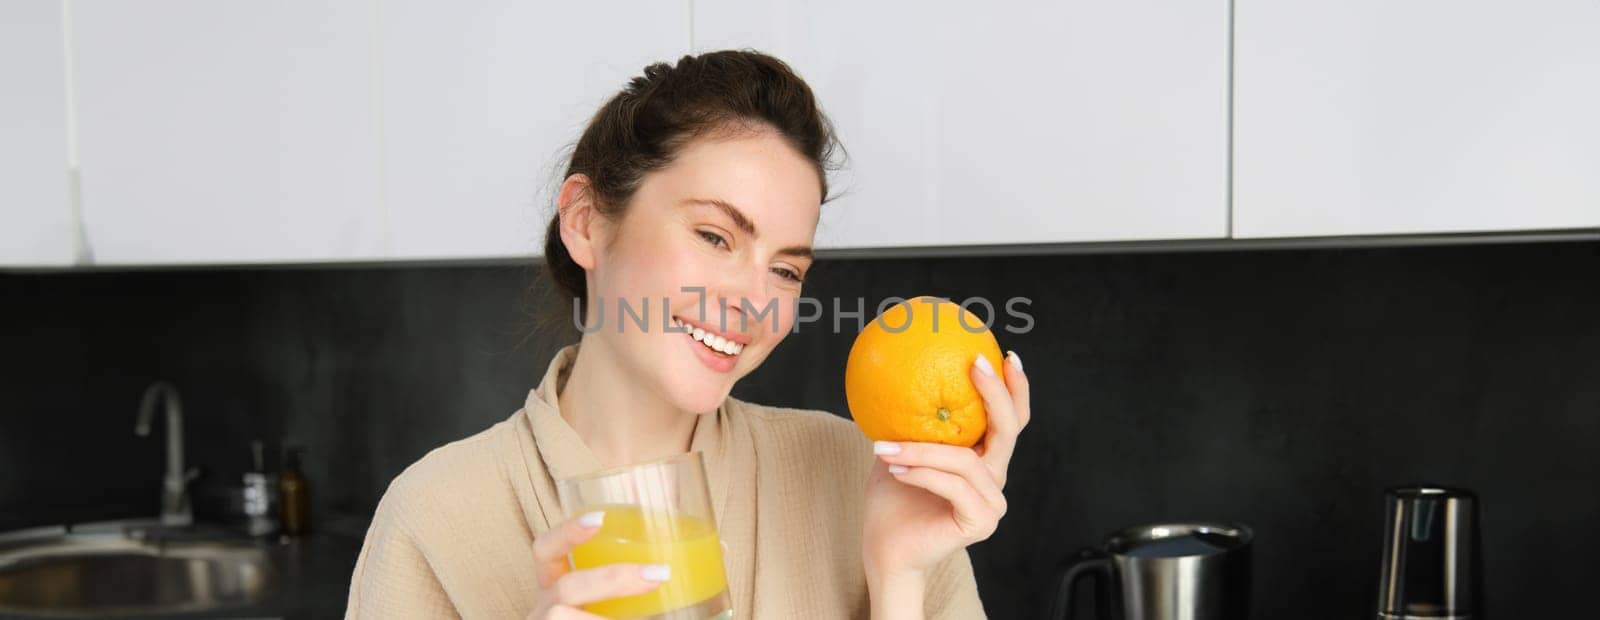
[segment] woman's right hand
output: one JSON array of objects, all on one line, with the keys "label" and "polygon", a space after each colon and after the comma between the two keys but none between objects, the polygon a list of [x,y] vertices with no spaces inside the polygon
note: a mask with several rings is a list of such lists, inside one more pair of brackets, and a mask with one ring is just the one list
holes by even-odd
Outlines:
[{"label": "woman's right hand", "polygon": [[599,616],[583,611],[580,606],[609,599],[646,593],[658,588],[670,575],[670,566],[632,563],[617,563],[584,570],[571,571],[567,556],[575,546],[586,541],[599,531],[604,513],[592,512],[566,521],[535,538],[533,548],[537,569],[538,586],[528,620],[604,620]]}]

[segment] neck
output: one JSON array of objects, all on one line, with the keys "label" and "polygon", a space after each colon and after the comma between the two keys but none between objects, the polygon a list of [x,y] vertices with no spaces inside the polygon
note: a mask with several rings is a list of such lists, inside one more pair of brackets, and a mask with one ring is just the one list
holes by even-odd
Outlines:
[{"label": "neck", "polygon": [[688,452],[699,415],[676,408],[661,395],[644,386],[622,379],[633,375],[613,353],[585,335],[565,383],[559,388],[558,401],[560,413],[604,467],[612,467],[667,457]]}]

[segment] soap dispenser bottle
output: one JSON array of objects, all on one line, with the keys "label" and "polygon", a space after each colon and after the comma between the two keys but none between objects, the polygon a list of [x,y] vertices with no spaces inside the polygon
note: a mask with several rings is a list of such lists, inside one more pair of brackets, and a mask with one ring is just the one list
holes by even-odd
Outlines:
[{"label": "soap dispenser bottle", "polygon": [[281,501],[280,517],[283,535],[292,536],[299,536],[307,532],[308,491],[306,482],[301,470],[301,461],[304,450],[298,447],[292,447],[286,450],[284,468],[279,481]]}]

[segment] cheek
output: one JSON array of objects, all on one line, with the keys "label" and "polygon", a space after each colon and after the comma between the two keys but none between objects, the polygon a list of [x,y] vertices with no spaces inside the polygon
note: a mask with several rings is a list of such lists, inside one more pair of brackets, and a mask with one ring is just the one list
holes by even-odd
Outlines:
[{"label": "cheek", "polygon": [[714,267],[709,258],[690,252],[680,252],[674,253],[664,253],[654,261],[657,278],[655,286],[664,294],[676,298],[705,296],[708,304],[711,300]]},{"label": "cheek", "polygon": [[638,298],[645,296],[652,298],[652,304],[659,304],[662,297],[668,297],[676,300],[684,294],[683,287],[704,287],[707,269],[702,258],[682,247],[674,247],[667,243],[657,243],[641,248],[626,258],[626,275],[620,279],[613,288],[616,292]]},{"label": "cheek", "polygon": [[713,266],[713,257],[693,245],[694,241],[689,239],[678,239],[658,245],[657,251],[645,259],[657,265],[658,269],[665,277],[676,278],[673,285],[690,286],[705,286],[705,274],[709,274]]}]

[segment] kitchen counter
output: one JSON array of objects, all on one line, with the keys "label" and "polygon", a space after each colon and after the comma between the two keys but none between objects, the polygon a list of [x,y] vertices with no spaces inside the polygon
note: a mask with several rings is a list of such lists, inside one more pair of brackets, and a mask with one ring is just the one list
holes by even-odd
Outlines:
[{"label": "kitchen counter", "polygon": [[203,613],[166,616],[172,618],[339,618],[344,614],[350,580],[362,541],[360,537],[346,534],[314,532],[303,537],[273,545],[269,554],[279,571],[276,586],[264,600],[250,606],[213,610]]}]

